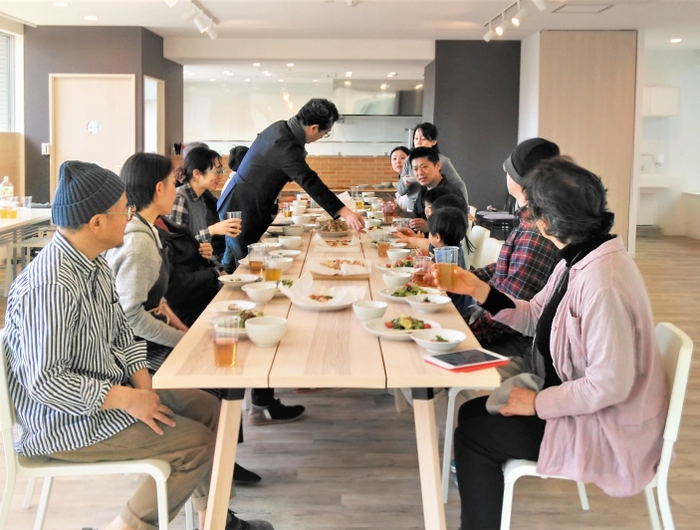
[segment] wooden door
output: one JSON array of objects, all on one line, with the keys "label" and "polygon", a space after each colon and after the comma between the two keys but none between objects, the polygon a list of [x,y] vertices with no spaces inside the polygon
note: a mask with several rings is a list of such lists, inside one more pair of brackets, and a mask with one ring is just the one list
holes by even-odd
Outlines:
[{"label": "wooden door", "polygon": [[135,75],[65,75],[51,74],[50,79],[51,122],[50,127],[51,159],[50,194],[52,198],[56,188],[59,167],[66,160],[80,160],[96,163],[118,174],[124,161],[136,151]]}]

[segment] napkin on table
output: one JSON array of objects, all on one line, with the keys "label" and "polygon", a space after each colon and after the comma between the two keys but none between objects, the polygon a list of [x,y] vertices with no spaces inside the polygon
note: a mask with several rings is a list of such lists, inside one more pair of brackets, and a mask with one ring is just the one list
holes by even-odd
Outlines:
[{"label": "napkin on table", "polygon": [[[279,290],[293,302],[298,301],[301,305],[317,304],[330,307],[338,305],[347,305],[355,302],[355,301],[364,299],[366,290],[366,286],[362,285],[354,285],[330,287],[322,287],[315,285],[311,273],[307,272],[292,284],[291,288],[280,284]],[[316,302],[308,297],[311,294],[326,294],[334,297],[326,302]]]}]

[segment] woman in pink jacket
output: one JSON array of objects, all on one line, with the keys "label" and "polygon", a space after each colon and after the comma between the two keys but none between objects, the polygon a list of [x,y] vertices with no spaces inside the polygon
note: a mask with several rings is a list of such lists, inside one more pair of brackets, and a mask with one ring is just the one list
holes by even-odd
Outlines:
[{"label": "woman in pink jacket", "polygon": [[620,237],[609,234],[615,216],[607,210],[605,188],[597,176],[562,157],[543,162],[528,179],[525,190],[532,217],[543,235],[558,247],[562,258],[543,290],[529,302],[512,299],[492,288],[472,274],[459,268],[455,273],[455,292],[470,295],[497,320],[533,338],[533,350],[525,359],[527,371],[541,377],[541,391],[513,387],[505,404],[491,414],[486,410],[486,397],[469,401],[459,410],[459,424],[455,433],[455,456],[462,509],[461,530],[487,530],[500,528],[503,488],[502,464],[513,457],[538,461],[538,472],[596,484],[611,496],[630,496],[641,492],[653,477],[660,457],[668,394],[649,301],[641,274],[625,249]]}]

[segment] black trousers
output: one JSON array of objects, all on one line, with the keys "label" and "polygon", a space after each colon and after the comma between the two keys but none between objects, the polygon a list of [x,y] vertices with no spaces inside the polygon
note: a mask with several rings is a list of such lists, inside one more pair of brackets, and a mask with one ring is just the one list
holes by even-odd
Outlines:
[{"label": "black trousers", "polygon": [[454,450],[461,505],[461,530],[500,530],[500,525],[504,486],[502,465],[511,458],[537,460],[546,422],[535,416],[517,416],[507,417],[489,414],[485,409],[486,396],[466,402],[459,410],[458,425],[455,432]]}]

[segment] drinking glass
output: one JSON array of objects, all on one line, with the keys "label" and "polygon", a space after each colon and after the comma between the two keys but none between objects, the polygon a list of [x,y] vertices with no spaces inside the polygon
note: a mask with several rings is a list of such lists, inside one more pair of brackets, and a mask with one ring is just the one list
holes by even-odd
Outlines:
[{"label": "drinking glass", "polygon": [[459,247],[455,247],[447,246],[448,247],[435,248],[434,251],[435,260],[437,264],[438,279],[439,285],[442,289],[449,291],[453,288],[454,276],[454,272],[458,266],[459,252]]},{"label": "drinking glass", "polygon": [[248,245],[248,255],[249,267],[251,274],[262,274],[263,268],[263,261],[267,253],[267,246],[263,244],[257,243],[255,244]]},{"label": "drinking glass", "polygon": [[219,367],[230,367],[235,366],[236,362],[237,344],[240,332],[240,317],[236,316],[226,316],[212,319],[213,340],[215,365]]},{"label": "drinking glass", "polygon": [[12,197],[9,199],[8,206],[8,217],[13,219],[17,219],[18,209],[18,197]]},{"label": "drinking glass", "polygon": [[240,211],[228,211],[230,212],[226,212],[226,218],[229,219],[234,219],[232,218],[241,219],[242,217],[242,212]]},{"label": "drinking glass", "polygon": [[281,262],[279,258],[267,256],[264,260],[263,268],[264,268],[265,281],[275,281],[279,282],[281,279]]},{"label": "drinking glass", "polygon": [[21,203],[22,207],[26,209],[30,209],[32,204],[32,196],[22,196],[21,199]]},{"label": "drinking glass", "polygon": [[391,245],[388,240],[388,236],[383,230],[376,234],[377,239],[377,243],[378,257],[387,258],[387,251]]},{"label": "drinking glass", "polygon": [[432,263],[432,259],[428,256],[415,256],[414,259],[414,272],[412,282],[420,286],[430,286],[426,283],[424,278],[426,274],[430,273]]},{"label": "drinking glass", "polygon": [[392,202],[387,202],[382,205],[382,211],[384,215],[385,219],[387,223],[391,224],[393,223],[396,210],[396,205]]}]

